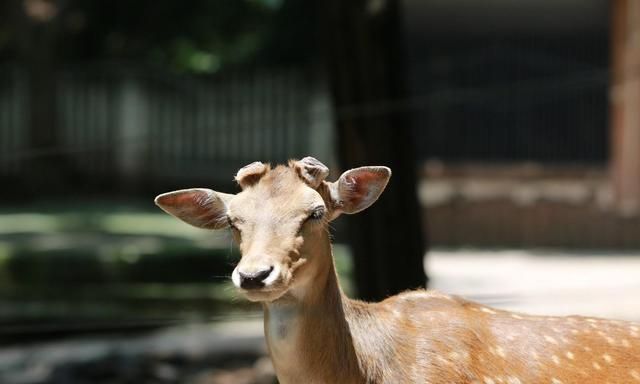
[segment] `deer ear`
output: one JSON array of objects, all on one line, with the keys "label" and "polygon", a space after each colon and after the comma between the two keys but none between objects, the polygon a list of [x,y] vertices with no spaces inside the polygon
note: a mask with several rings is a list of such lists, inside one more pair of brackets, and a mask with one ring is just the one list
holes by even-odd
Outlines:
[{"label": "deer ear", "polygon": [[228,226],[227,209],[227,203],[234,195],[226,194],[213,191],[209,189],[199,188],[194,188],[165,193],[160,195],[155,198],[155,202],[162,210],[195,227],[209,229],[221,229]]},{"label": "deer ear", "polygon": [[381,166],[370,166],[352,169],[343,173],[337,181],[329,184],[330,192],[336,211],[351,214],[359,212],[365,209],[374,203],[384,190],[391,176],[391,169]]}]

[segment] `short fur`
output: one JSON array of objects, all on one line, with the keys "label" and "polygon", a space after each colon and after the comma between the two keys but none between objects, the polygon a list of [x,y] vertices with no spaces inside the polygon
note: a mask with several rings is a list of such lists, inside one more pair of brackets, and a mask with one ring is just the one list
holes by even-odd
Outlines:
[{"label": "short fur", "polygon": [[[226,204],[214,206],[223,211],[201,216],[228,217],[243,256],[237,267],[249,271],[276,265],[279,273],[270,285],[261,290],[241,290],[249,299],[262,303],[265,315],[265,334],[269,351],[280,383],[481,383],[485,384],[550,383],[640,383],[640,325],[628,322],[571,316],[567,317],[532,316],[494,309],[453,296],[422,290],[405,292],[378,303],[367,303],[347,298],[340,288],[334,267],[327,223],[342,213],[356,212],[369,206],[380,194],[390,175],[387,168],[367,167],[345,172],[336,184],[320,181],[314,190],[315,179],[309,180],[293,162],[290,167],[279,166],[266,171],[243,186],[243,191],[234,197],[221,199]],[[308,219],[309,212],[320,207],[327,210],[323,220],[312,222]],[[173,207],[171,213],[193,225],[194,219],[179,216],[194,209]]]}]

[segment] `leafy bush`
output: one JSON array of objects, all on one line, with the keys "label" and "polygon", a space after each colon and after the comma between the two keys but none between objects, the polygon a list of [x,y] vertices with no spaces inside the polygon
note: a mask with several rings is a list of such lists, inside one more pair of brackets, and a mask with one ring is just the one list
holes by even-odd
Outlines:
[{"label": "leafy bush", "polygon": [[106,256],[96,249],[82,248],[41,250],[29,248],[14,249],[4,263],[4,275],[13,283],[33,285],[57,285],[118,283],[192,283],[213,281],[217,277],[230,275],[234,262],[238,257],[235,251],[223,249],[209,249],[190,246],[167,246],[155,252],[144,252],[134,255],[129,254],[124,257],[117,250],[112,254]]}]

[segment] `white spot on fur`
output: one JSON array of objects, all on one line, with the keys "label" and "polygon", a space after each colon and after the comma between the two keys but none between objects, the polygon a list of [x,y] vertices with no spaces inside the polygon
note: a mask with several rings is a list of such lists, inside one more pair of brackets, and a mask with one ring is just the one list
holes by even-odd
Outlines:
[{"label": "white spot on fur", "polygon": [[448,365],[452,365],[453,363],[449,360],[448,360],[445,358],[441,356],[437,356],[437,359],[441,362]]},{"label": "white spot on fur", "polygon": [[487,384],[495,384],[495,381],[491,378],[484,376],[483,379],[484,379],[484,383]]},{"label": "white spot on fur", "polygon": [[557,355],[553,355],[552,357],[552,361],[557,365],[560,365],[560,360],[558,356]]},{"label": "white spot on fur", "polygon": [[611,364],[613,361],[612,357],[610,355],[605,353],[605,354],[602,355],[603,359],[609,364]]},{"label": "white spot on fur", "polygon": [[524,318],[516,314],[511,314],[511,317],[517,319],[522,319]]},{"label": "white spot on fur", "polygon": [[510,376],[507,379],[507,383],[510,384],[522,384],[521,380],[518,377]]},{"label": "white spot on fur", "polygon": [[423,293],[423,297],[426,296],[443,299],[443,300],[454,301],[454,299],[450,296],[439,292],[431,291],[427,292],[417,291]]},{"label": "white spot on fur", "polygon": [[493,314],[491,315],[498,313],[488,308],[484,307],[480,309],[482,310],[481,311],[489,314]]},{"label": "white spot on fur", "polygon": [[632,370],[631,369],[630,374],[635,380],[640,381],[640,373],[636,370]]},{"label": "white spot on fur", "polygon": [[556,378],[552,378],[551,383],[554,384],[562,384],[564,383],[560,380]]},{"label": "white spot on fur", "polygon": [[592,363],[593,367],[597,370],[600,370],[601,368],[600,364],[596,362],[594,362]]},{"label": "white spot on fur", "polygon": [[424,291],[416,290],[418,291],[413,291],[406,293],[401,296],[401,298],[408,301],[408,300],[419,299],[423,299],[435,297],[439,297],[444,298],[444,295],[438,295],[434,293],[429,293],[425,291]]},{"label": "white spot on fur", "polygon": [[574,354],[570,351],[567,351],[566,354],[567,358],[571,360],[575,359],[574,358]]},{"label": "white spot on fur", "polygon": [[544,335],[544,339],[548,342],[552,343],[553,344],[558,344],[557,339],[556,341],[553,337],[546,335]]}]

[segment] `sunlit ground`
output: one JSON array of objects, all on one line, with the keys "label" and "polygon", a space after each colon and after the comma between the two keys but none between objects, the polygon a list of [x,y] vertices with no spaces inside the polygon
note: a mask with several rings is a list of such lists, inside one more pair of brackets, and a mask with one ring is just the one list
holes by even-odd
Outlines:
[{"label": "sunlit ground", "polygon": [[448,250],[438,249],[430,252],[424,263],[431,277],[430,287],[472,299],[500,308],[536,314],[563,315],[575,314],[633,320],[640,320],[640,253],[621,252],[544,250]]}]

